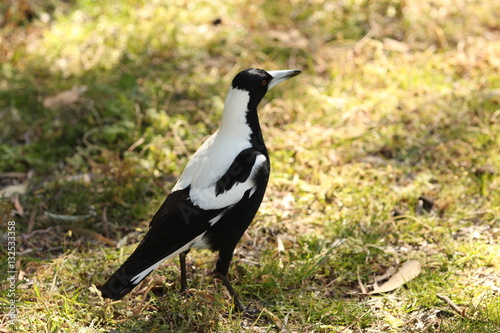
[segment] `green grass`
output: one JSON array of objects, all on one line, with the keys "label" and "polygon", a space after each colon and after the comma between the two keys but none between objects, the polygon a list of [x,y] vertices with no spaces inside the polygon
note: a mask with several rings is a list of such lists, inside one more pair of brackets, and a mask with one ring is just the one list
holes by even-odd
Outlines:
[{"label": "green grass", "polygon": [[[285,3],[276,1],[187,2],[159,1],[75,1],[67,3],[50,0],[0,6],[0,120],[0,188],[30,181],[26,194],[0,200],[1,269],[0,302],[10,302],[7,268],[7,221],[16,220],[17,249],[17,327],[10,327],[7,315],[0,316],[0,332],[234,332],[500,332],[500,70],[499,6],[489,1],[322,1]],[[258,111],[273,164],[268,193],[254,222],[240,242],[231,269],[231,277],[244,302],[263,310],[255,319],[235,312],[225,288],[211,276],[216,256],[207,251],[192,252],[189,257],[189,279],[193,297],[180,297],[178,260],[166,262],[121,302],[103,301],[97,289],[126,258],[144,234],[153,215],[180,174],[190,155],[218,127],[225,95],[231,79],[239,70],[250,67],[273,69],[300,68],[304,73],[270,92]],[[422,274],[402,287],[383,295],[363,295],[360,284],[370,288],[375,278],[411,259],[422,263]],[[75,102],[50,107],[49,99],[75,87],[86,87]],[[422,195],[435,203],[429,212],[418,208]],[[460,315],[436,295],[448,296],[462,311]],[[89,174],[90,182],[75,180],[81,174]]]}]

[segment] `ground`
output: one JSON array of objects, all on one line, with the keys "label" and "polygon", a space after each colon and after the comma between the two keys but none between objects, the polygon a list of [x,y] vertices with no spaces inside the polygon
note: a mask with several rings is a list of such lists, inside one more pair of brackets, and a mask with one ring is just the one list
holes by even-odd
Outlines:
[{"label": "ground", "polygon": [[[0,5],[0,179],[1,301],[6,310],[0,317],[0,332],[500,332],[500,24],[500,5],[492,1],[404,0],[290,1],[103,1],[18,0]],[[258,111],[272,162],[271,182],[259,213],[238,246],[230,275],[243,301],[260,310],[254,318],[236,312],[223,285],[211,276],[216,256],[207,251],[192,251],[188,258],[190,297],[179,295],[178,259],[163,264],[126,298],[116,302],[102,299],[98,289],[134,248],[191,155],[219,124],[225,93],[234,74],[250,66],[271,70],[297,68],[304,73],[270,91]],[[371,292],[407,263],[420,265],[387,292]]]}]

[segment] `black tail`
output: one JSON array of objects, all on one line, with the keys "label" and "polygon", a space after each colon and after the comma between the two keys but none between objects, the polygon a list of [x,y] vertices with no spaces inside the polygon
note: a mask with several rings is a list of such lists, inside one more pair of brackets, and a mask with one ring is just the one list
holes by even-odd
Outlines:
[{"label": "black tail", "polygon": [[165,260],[168,259],[188,249],[192,239],[183,239],[173,242],[165,242],[160,233],[155,232],[151,229],[132,254],[114,274],[109,279],[101,288],[102,296],[116,300],[122,299],[127,294],[155,269],[160,264]]},{"label": "black tail", "polygon": [[173,242],[166,242],[162,240],[161,235],[151,229],[132,254],[114,274],[109,279],[101,288],[102,296],[116,300],[122,299],[127,294],[165,260],[170,258],[188,249],[193,239],[183,239]]},{"label": "black tail", "polygon": [[109,279],[101,288],[101,292],[103,297],[109,298],[114,300],[118,300],[122,298],[132,290],[140,281],[136,283],[131,282],[133,275],[127,273],[126,265],[122,265]]}]

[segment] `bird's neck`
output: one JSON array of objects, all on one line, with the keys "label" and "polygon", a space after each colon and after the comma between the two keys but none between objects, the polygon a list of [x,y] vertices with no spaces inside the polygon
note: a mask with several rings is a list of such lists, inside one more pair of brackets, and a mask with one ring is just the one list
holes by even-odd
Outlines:
[{"label": "bird's neck", "polygon": [[250,95],[247,91],[233,88],[230,88],[226,98],[219,134],[238,139],[242,139],[250,141],[258,150],[265,150],[265,148],[260,126],[257,111],[257,106],[259,101],[252,103],[250,99]]}]

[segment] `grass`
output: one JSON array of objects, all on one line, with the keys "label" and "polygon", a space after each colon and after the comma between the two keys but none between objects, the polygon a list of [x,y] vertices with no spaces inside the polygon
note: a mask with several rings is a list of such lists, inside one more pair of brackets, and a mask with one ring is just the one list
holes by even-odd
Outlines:
[{"label": "grass", "polygon": [[[1,4],[0,62],[0,187],[28,183],[27,191],[0,200],[2,281],[7,281],[7,221],[16,221],[16,285],[17,325],[12,328],[7,315],[0,316],[0,331],[45,332],[500,332],[500,181],[499,6],[487,1],[325,1],[303,2],[252,1],[210,2],[121,1],[96,3],[92,1],[55,2],[48,1]],[[205,251],[190,253],[189,274],[193,297],[180,297],[178,261],[167,262],[121,302],[103,301],[97,289],[132,250],[147,229],[149,220],[168,193],[189,157],[218,126],[225,93],[234,74],[248,66],[269,69],[300,68],[303,74],[270,92],[259,111],[272,162],[272,173],[267,195],[256,218],[238,246],[230,276],[244,301],[263,310],[255,319],[236,313],[223,286],[211,277],[215,256]],[[375,278],[413,258],[422,264],[422,274],[395,291],[379,295],[364,295],[361,286],[371,286]],[[0,301],[9,305],[9,284],[1,282]],[[458,313],[436,295],[448,297],[462,312]],[[71,102],[57,94],[73,89]],[[422,197],[432,204],[431,210],[418,203]]]}]

